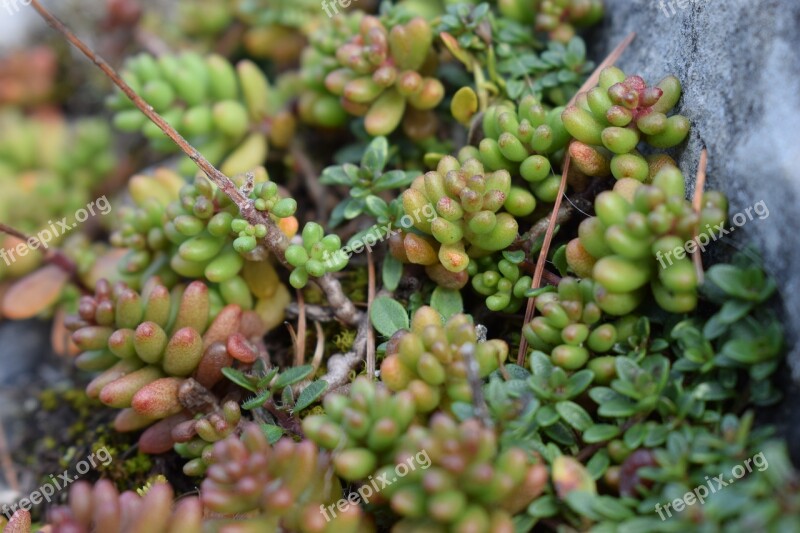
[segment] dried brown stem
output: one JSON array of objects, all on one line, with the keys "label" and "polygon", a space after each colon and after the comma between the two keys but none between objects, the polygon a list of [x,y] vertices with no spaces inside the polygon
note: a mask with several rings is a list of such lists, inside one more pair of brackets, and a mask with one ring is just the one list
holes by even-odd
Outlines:
[{"label": "dried brown stem", "polygon": [[304,298],[301,290],[297,290],[298,316],[297,341],[295,345],[295,366],[302,366],[305,361],[306,340],[307,324]]},{"label": "dried brown stem", "polygon": [[[366,353],[366,366],[367,374],[370,380],[374,380],[375,376],[376,362],[374,331],[367,318],[368,325],[367,330]],[[367,249],[368,277],[368,289],[367,316],[369,318],[372,304],[375,298],[376,284],[376,275],[373,255],[369,249]]]},{"label": "dried brown stem", "polygon": [[[31,5],[50,26],[64,35],[66,39],[98,67],[134,104],[142,113],[162,130],[237,206],[243,218],[253,225],[263,224],[268,230],[263,242],[285,267],[291,268],[286,261],[284,253],[289,244],[288,239],[268,215],[255,209],[254,202],[242,194],[231,179],[214,166],[187,141],[160,115],[128,85],[104,59],[98,55],[56,17],[40,4],[39,0],[31,0]],[[317,280],[318,284],[326,294],[331,305],[336,311],[337,318],[350,326],[359,323],[360,313],[344,293],[338,280],[327,274]]]},{"label": "dried brown stem", "polygon": [[[693,206],[699,221],[702,210],[703,194],[703,190],[705,186],[707,165],[708,159],[707,149],[703,148],[701,152],[693,199]],[[692,256],[697,276],[698,283],[702,285],[704,278],[704,273],[700,249],[696,249]],[[694,240],[697,243],[699,227],[695,229]]]}]

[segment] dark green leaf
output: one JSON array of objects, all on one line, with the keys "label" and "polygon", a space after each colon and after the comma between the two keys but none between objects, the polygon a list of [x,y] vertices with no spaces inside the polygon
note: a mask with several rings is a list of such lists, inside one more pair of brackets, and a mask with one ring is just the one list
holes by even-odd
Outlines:
[{"label": "dark green leaf", "polygon": [[379,192],[387,190],[407,187],[419,173],[410,171],[396,170],[392,170],[381,175],[373,184],[372,190],[375,192]]},{"label": "dark green leaf", "polygon": [[568,267],[566,253],[566,245],[561,245],[553,254],[552,259],[553,263],[556,267],[562,277],[563,277],[568,275]]},{"label": "dark green leaf", "polygon": [[532,502],[527,509],[528,514],[537,518],[542,518],[555,516],[559,511],[559,507],[558,502],[554,496],[550,495],[543,495]]},{"label": "dark green leaf", "polygon": [[592,426],[583,433],[582,436],[583,441],[590,444],[593,443],[597,443],[613,439],[620,434],[620,429],[618,426],[609,424],[598,424]]},{"label": "dark green leaf", "polygon": [[628,400],[622,399],[617,399],[601,404],[599,407],[598,412],[601,416],[613,418],[618,417],[629,417],[636,413],[636,405]]},{"label": "dark green leaf", "polygon": [[368,195],[365,199],[365,203],[367,212],[374,217],[377,218],[383,217],[387,219],[390,215],[389,207],[385,200],[374,195]]},{"label": "dark green leaf", "polygon": [[342,166],[332,166],[325,169],[319,179],[320,183],[327,185],[352,185],[354,180],[347,174]]},{"label": "dark green leaf", "polygon": [[603,449],[594,454],[591,459],[587,462],[586,467],[587,470],[593,479],[598,480],[606,471],[610,465],[610,459],[607,451]]},{"label": "dark green leaf", "polygon": [[362,167],[370,170],[374,174],[380,173],[385,166],[388,155],[388,143],[386,137],[380,136],[372,140],[367,149],[361,161]]},{"label": "dark green leaf", "polygon": [[249,399],[242,403],[242,408],[246,410],[251,410],[263,406],[264,404],[271,395],[270,390],[266,389],[255,396]]},{"label": "dark green leaf", "polygon": [[328,388],[328,383],[323,380],[318,380],[308,385],[300,394],[294,407],[295,412],[299,412],[311,405],[321,397]]},{"label": "dark green leaf", "polygon": [[252,392],[257,392],[257,388],[253,382],[253,379],[247,376],[242,372],[231,367],[226,367],[222,369],[223,375],[231,381],[244,388]]},{"label": "dark green leaf", "polygon": [[591,417],[584,409],[574,402],[568,401],[562,401],[555,404],[555,408],[562,419],[575,429],[582,432],[592,427],[593,422]]},{"label": "dark green leaf", "polygon": [[281,373],[275,381],[272,388],[276,391],[280,390],[288,386],[299,382],[305,379],[313,373],[314,369],[312,365],[302,365],[304,366],[292,367]]}]

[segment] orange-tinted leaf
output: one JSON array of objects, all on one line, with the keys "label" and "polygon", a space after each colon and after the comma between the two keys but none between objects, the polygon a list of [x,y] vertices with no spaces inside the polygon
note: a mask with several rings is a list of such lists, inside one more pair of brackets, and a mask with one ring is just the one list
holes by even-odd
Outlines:
[{"label": "orange-tinted leaf", "polygon": [[7,318],[19,320],[33,317],[56,303],[69,278],[69,274],[57,266],[47,265],[21,279],[12,285],[4,295],[2,309],[4,314]]}]

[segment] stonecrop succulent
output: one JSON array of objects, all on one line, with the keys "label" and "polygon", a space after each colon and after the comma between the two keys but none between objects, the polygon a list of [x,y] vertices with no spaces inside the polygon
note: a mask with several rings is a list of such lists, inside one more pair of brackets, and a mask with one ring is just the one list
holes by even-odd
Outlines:
[{"label": "stonecrop succulent", "polygon": [[522,274],[520,267],[521,255],[504,252],[502,258],[491,256],[471,261],[467,271],[470,277],[473,290],[486,297],[486,305],[491,311],[513,312],[517,311],[525,300],[525,295],[531,286],[532,280],[531,276]]},{"label": "stonecrop succulent", "polygon": [[723,224],[727,215],[727,201],[723,194],[712,191],[704,193],[702,210],[698,215],[685,197],[685,186],[683,174],[675,166],[665,165],[653,179],[652,185],[644,185],[633,179],[619,180],[612,191],[606,191],[597,196],[595,203],[596,216],[584,220],[579,227],[579,236],[567,245],[567,260],[572,270],[582,277],[590,277],[596,281],[594,297],[602,310],[613,315],[624,315],[633,311],[643,300],[648,282],[659,306],[672,313],[684,313],[693,310],[697,303],[698,280],[694,266],[687,253],[698,248],[695,238],[705,237],[705,245],[712,240],[708,232]]},{"label": "stonecrop succulent", "polygon": [[680,98],[682,89],[679,79],[670,75],[654,86],[648,87],[644,79],[638,76],[627,76],[617,67],[608,67],[601,72],[598,86],[586,93],[579,96],[575,105],[569,106],[562,114],[563,123],[567,130],[576,140],[570,147],[570,153],[577,168],[589,176],[603,177],[612,174],[617,179],[632,178],[643,182],[649,178],[648,162],[637,149],[641,141],[660,149],[671,148],[681,143],[687,137],[690,127],[689,119],[681,115],[666,116],[675,106]]},{"label": "stonecrop succulent", "polygon": [[308,415],[303,421],[303,430],[309,438],[321,447],[333,451],[333,468],[337,475],[348,481],[364,480],[379,464],[383,464],[399,438],[406,433],[416,414],[415,400],[412,392],[404,391],[393,393],[386,388],[362,377],[354,381],[349,395],[331,394],[324,398],[325,415]]},{"label": "stonecrop succulent", "polygon": [[67,326],[73,331],[72,340],[82,352],[75,361],[80,369],[103,372],[87,386],[87,396],[98,398],[107,405],[124,410],[116,417],[116,430],[130,431],[146,427],[156,420],[180,413],[183,409],[179,396],[180,387],[188,377],[192,376],[205,387],[211,387],[222,378],[222,368],[232,365],[234,360],[248,366],[262,355],[261,337],[265,331],[263,323],[255,312],[245,311],[233,304],[223,307],[219,297],[213,295],[205,284],[196,280],[187,286],[178,285],[171,291],[159,283],[157,278],[151,278],[140,294],[121,283],[113,287],[103,281],[98,283],[94,296],[85,296],[80,300],[78,316],[72,317]]},{"label": "stonecrop succulent", "polygon": [[[117,129],[131,134],[114,139],[104,122],[71,119],[73,113],[95,107],[106,88],[82,71],[62,68],[66,84],[35,63],[24,73],[26,53],[0,65],[0,99],[22,110],[0,109],[0,247],[0,298],[5,319],[54,317],[52,344],[80,370],[58,381],[92,380],[73,396],[34,391],[42,410],[32,419],[42,435],[13,434],[12,459],[26,461],[22,484],[50,475],[54,465],[98,482],[73,484],[69,495],[27,511],[24,498],[0,519],[3,533],[26,533],[38,527],[57,533],[263,532],[334,533],[488,532],[800,531],[800,477],[773,428],[754,413],[779,404],[786,339],[772,300],[779,288],[751,249],[729,261],[699,256],[726,222],[727,197],[697,188],[691,200],[677,160],[691,124],[677,109],[682,82],[669,75],[654,86],[611,65],[598,73],[598,86],[577,94],[594,69],[593,35],[577,33],[601,20],[603,0],[397,0],[178,0],[169,12],[151,12],[138,0],[107,0],[96,46],[106,59],[78,47],[108,74],[113,64],[141,100],[116,91],[106,99]],[[7,261],[11,248],[62,218],[68,238],[54,236],[51,248]],[[115,214],[81,225],[76,211],[101,194]],[[84,473],[77,459],[106,445],[115,462]],[[735,478],[700,502],[698,490],[728,473]],[[154,111],[177,131],[150,122]]]},{"label": "stonecrop succulent", "polygon": [[575,35],[577,29],[587,27],[597,23],[604,15],[604,6],[602,0],[498,0],[497,5],[500,12],[503,16],[525,23],[534,23],[537,31],[546,32],[551,39],[556,41],[567,42]]},{"label": "stonecrop succulent", "polygon": [[476,364],[475,374],[482,378],[499,368],[508,356],[509,347],[504,341],[497,339],[479,341],[475,326],[465,314],[452,315],[445,323],[439,312],[428,306],[423,306],[416,311],[412,317],[410,330],[401,330],[392,337],[387,348],[386,356],[381,365],[381,379],[391,391],[411,391],[418,412],[425,413],[431,412],[442,404],[446,407],[451,401],[470,402],[472,397],[468,377],[468,365]]},{"label": "stonecrop succulent", "polygon": [[540,314],[523,327],[522,332],[532,349],[543,352],[548,356],[554,365],[569,371],[574,371],[586,367],[593,371],[595,382],[606,384],[615,376],[614,358],[608,355],[619,340],[628,339],[631,320],[636,320],[629,316],[620,320],[620,324],[602,321],[603,312],[595,301],[595,283],[589,279],[578,280],[567,277],[561,280],[558,286],[558,291],[541,294],[536,299],[536,309]]},{"label": "stonecrop succulent", "polygon": [[[439,163],[436,170],[417,177],[402,195],[404,210],[413,220],[414,227],[424,235],[404,231],[402,245],[392,249],[396,258],[404,262],[429,266],[439,263],[449,272],[458,273],[467,269],[471,257],[481,257],[508,247],[517,237],[518,223],[511,211],[522,217],[535,209],[535,200],[531,194],[522,188],[512,186],[510,174],[503,169],[488,173],[478,159],[469,159],[462,163],[452,156],[445,156]],[[418,216],[431,212],[433,216]]]},{"label": "stonecrop succulent", "polygon": [[[0,112],[0,187],[3,191],[0,197],[0,221],[13,221],[15,228],[32,236],[46,229],[51,235],[51,244],[56,245],[64,239],[65,229],[77,226],[76,211],[87,206],[92,201],[95,188],[113,171],[116,161],[111,146],[110,128],[103,122],[87,118],[70,124],[60,115],[27,117],[10,110]],[[24,256],[18,255],[14,261],[0,261],[0,280],[24,275],[38,266],[42,258],[42,252],[33,247]],[[16,238],[2,233],[0,237],[0,247],[12,251],[21,242]],[[63,219],[63,225],[55,225]]]},{"label": "stonecrop succulent", "polygon": [[341,97],[341,105],[348,113],[358,116],[364,116],[364,125],[369,134],[375,136],[391,134],[403,122],[404,133],[412,138],[424,138],[433,134],[438,122],[436,116],[432,111],[444,98],[444,87],[438,79],[432,76],[435,65],[435,56],[432,49],[433,33],[430,25],[424,18],[416,17],[404,23],[386,24],[378,18],[367,15],[361,19],[358,32],[335,52],[339,68],[327,74],[325,81],[326,88],[333,94]]},{"label": "stonecrop succulent", "polygon": [[201,487],[201,497],[204,505],[214,512],[232,518],[221,522],[222,530],[236,529],[239,521],[233,516],[251,512],[243,521],[242,526],[261,531],[302,531],[310,533],[370,531],[370,526],[359,506],[351,504],[328,520],[320,510],[330,504],[335,504],[342,494],[342,489],[337,479],[329,473],[330,459],[328,455],[320,452],[315,444],[306,440],[297,443],[286,437],[271,446],[259,427],[252,423],[244,429],[241,439],[232,436],[215,444],[210,459],[211,463]]},{"label": "stonecrop succulent", "polygon": [[49,515],[53,533],[79,532],[84,533],[98,532],[117,533],[130,533],[136,531],[168,531],[178,533],[196,533],[202,530],[204,521],[201,503],[197,497],[182,498],[173,506],[173,489],[168,483],[158,482],[149,487],[143,496],[131,491],[127,491],[120,494],[109,480],[100,480],[93,487],[84,481],[79,481],[70,488],[68,505],[54,508]]},{"label": "stonecrop succulent", "polygon": [[525,96],[517,106],[507,102],[491,106],[484,114],[482,124],[485,137],[480,143],[477,152],[472,148],[468,148],[459,155],[462,159],[472,153],[490,170],[507,170],[515,176],[520,176],[528,183],[537,197],[547,202],[553,202],[557,196],[560,180],[552,171],[552,163],[558,163],[563,157],[563,151],[569,140],[569,134],[565,128],[560,116],[563,108],[546,109],[534,96]]},{"label": "stonecrop succulent", "polygon": [[[243,60],[234,67],[227,59],[218,55],[202,56],[196,53],[186,52],[179,55],[163,55],[157,58],[144,53],[128,60],[124,74],[125,81],[136,90],[174,127],[185,137],[198,145],[198,149],[214,164],[221,164],[221,170],[229,175],[245,172],[263,164],[267,155],[268,141],[278,147],[286,147],[293,136],[295,125],[294,116],[283,108],[286,96],[271,87],[263,72],[251,61]],[[141,131],[158,151],[176,152],[177,148],[154,123],[150,122],[120,91],[109,99],[109,107],[116,111],[113,123],[124,132]],[[194,163],[186,157],[181,164],[181,173],[188,174],[195,171]]]},{"label": "stonecrop succulent", "polygon": [[[393,531],[406,532],[430,530],[443,531],[476,531],[509,532],[515,531],[512,516],[526,507],[542,493],[548,480],[548,472],[543,463],[521,448],[515,447],[501,449],[494,430],[482,426],[475,418],[458,424],[446,415],[439,413],[432,418],[428,427],[415,426],[403,437],[394,454],[395,460],[378,471],[397,481],[384,488],[384,494],[392,510],[402,518],[394,527]],[[424,452],[428,463],[419,465],[403,477],[398,477],[397,465],[408,464],[420,452]]]},{"label": "stonecrop succulent", "polygon": [[[151,176],[134,176],[129,183],[129,191],[135,206],[125,206],[110,239],[112,244],[128,250],[119,262],[119,269],[128,284],[137,288],[153,275],[158,275],[166,285],[171,286],[181,278],[206,280],[214,285],[226,303],[235,303],[246,309],[256,309],[269,328],[282,321],[283,307],[289,298],[287,288],[281,283],[265,249],[256,241],[265,235],[266,227],[252,225],[240,218],[236,205],[204,176],[198,176],[190,184],[171,171],[159,169]],[[254,187],[250,195],[256,209],[266,211],[288,237],[297,232],[297,221],[293,214],[296,208],[295,200],[281,196],[275,183],[271,181],[261,167],[254,174]],[[240,176],[235,182],[243,185],[246,179]]]}]

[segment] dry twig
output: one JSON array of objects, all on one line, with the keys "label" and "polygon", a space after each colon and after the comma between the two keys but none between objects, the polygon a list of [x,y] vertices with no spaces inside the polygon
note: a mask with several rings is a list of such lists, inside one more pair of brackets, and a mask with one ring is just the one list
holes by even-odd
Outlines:
[{"label": "dry twig", "polygon": [[[697,175],[693,200],[693,206],[699,221],[702,209],[703,195],[703,191],[706,180],[706,173],[708,157],[707,150],[705,147],[701,153]],[[702,285],[704,278],[704,273],[701,254],[698,248],[692,255],[693,262],[695,267],[698,283]],[[699,227],[695,230],[694,241],[697,242],[698,237],[697,235]]]}]

